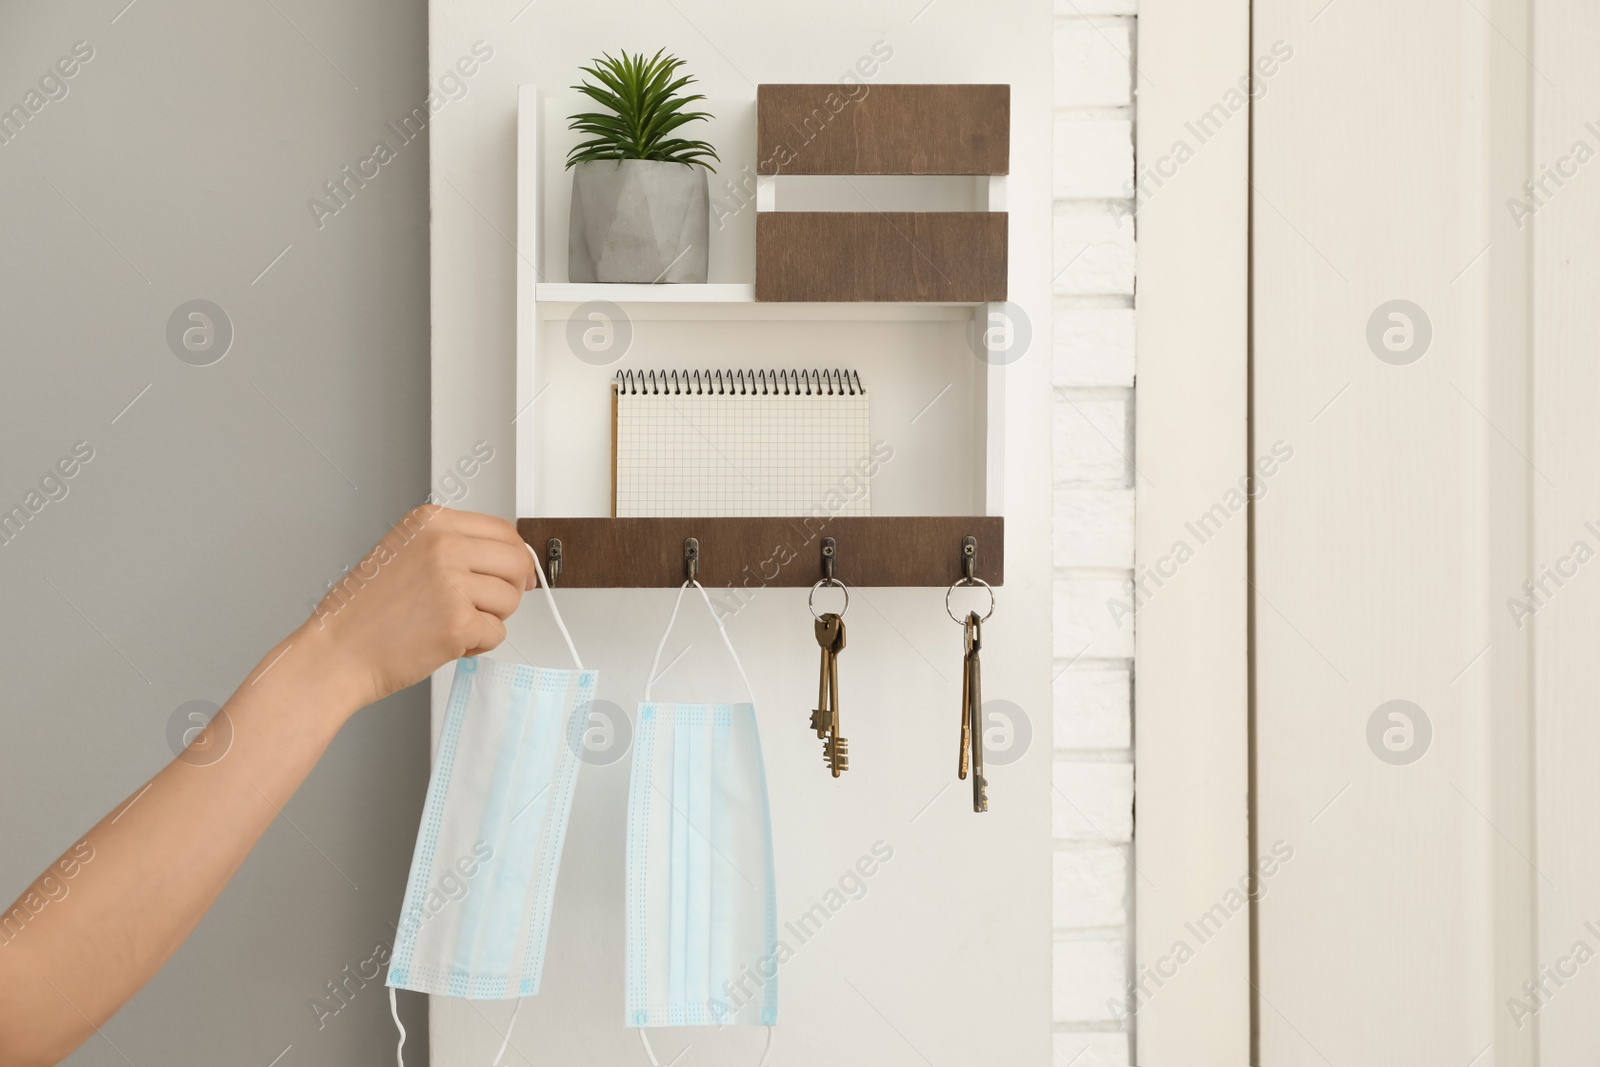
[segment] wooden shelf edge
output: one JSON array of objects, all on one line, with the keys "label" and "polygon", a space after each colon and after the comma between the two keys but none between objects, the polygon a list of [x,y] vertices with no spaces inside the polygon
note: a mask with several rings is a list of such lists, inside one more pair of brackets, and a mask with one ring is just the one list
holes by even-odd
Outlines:
[{"label": "wooden shelf edge", "polygon": [[821,577],[820,538],[831,535],[838,544],[837,578],[848,585],[864,587],[946,587],[962,576],[961,543],[966,535],[977,538],[976,576],[994,587],[1004,584],[1004,518],[997,516],[805,516],[795,517],[585,518],[519,518],[518,533],[545,559],[549,538],[562,540],[562,573],[555,588],[621,588],[676,587],[684,581],[683,542],[693,536],[700,544],[699,581],[708,588],[810,587]]}]

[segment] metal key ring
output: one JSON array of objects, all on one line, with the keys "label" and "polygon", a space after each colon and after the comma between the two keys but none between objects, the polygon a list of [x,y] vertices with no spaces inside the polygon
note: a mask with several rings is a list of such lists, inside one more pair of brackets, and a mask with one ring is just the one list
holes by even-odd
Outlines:
[{"label": "metal key ring", "polygon": [[962,624],[964,620],[955,616],[950,606],[950,595],[958,587],[982,586],[989,593],[990,601],[988,612],[981,617],[980,622],[987,622],[994,612],[996,600],[992,587],[984,580],[976,578],[962,578],[953,583],[947,590],[946,597],[946,611],[955,623]]},{"label": "metal key ring", "polygon": [[842,618],[848,610],[849,596],[848,590],[844,583],[834,578],[824,578],[814,584],[808,597],[808,606],[817,622],[822,620],[815,610],[814,601],[815,592],[820,588],[827,586],[832,586],[840,588],[844,595],[844,603],[838,615]]}]

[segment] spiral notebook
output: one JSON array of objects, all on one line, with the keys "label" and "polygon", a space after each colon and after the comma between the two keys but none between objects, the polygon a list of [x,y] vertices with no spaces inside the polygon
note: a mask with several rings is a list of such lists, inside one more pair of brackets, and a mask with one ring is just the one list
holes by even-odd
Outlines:
[{"label": "spiral notebook", "polygon": [[613,515],[619,517],[749,516],[870,515],[870,487],[863,473],[870,458],[868,399],[857,372],[840,370],[784,371],[621,371],[613,383]]}]

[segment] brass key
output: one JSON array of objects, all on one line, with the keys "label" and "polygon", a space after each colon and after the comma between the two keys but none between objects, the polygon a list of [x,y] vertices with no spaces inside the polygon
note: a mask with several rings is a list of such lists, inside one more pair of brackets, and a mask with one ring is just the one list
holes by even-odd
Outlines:
[{"label": "brass key", "polygon": [[981,647],[981,620],[976,612],[971,612],[967,620],[968,646],[966,672],[967,694],[965,702],[968,711],[966,731],[968,736],[973,784],[973,811],[987,812],[986,780],[983,773],[981,671],[980,655]]},{"label": "brass key", "polygon": [[834,640],[826,654],[828,666],[827,672],[829,691],[829,734],[824,745],[824,756],[834,778],[838,778],[848,767],[848,742],[840,733],[838,670],[837,657],[846,645],[845,627],[841,616],[832,616],[835,633]]},{"label": "brass key", "polygon": [[971,652],[973,644],[973,628],[970,616],[963,624],[964,636],[963,672],[961,686],[961,710],[960,743],[958,766],[958,780],[967,779],[969,764],[970,732],[971,719],[969,703],[971,695]]},{"label": "brass key", "polygon": [[810,724],[819,739],[826,737],[831,728],[830,679],[832,667],[833,647],[838,639],[842,623],[838,615],[830,613],[820,616],[814,623],[815,636],[820,648],[819,691],[817,706],[812,712]]}]

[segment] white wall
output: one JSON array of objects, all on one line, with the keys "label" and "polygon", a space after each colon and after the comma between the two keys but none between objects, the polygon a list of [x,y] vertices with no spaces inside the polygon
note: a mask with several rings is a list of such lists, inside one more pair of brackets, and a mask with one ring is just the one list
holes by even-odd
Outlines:
[{"label": "white wall", "polygon": [[1122,585],[1131,577],[1134,557],[1134,501],[1131,424],[1134,377],[1133,83],[1131,61],[1135,44],[1136,0],[1058,1],[1054,34],[1054,240],[1052,402],[1054,490],[1054,896],[1053,1061],[1056,1067],[1098,1067],[1129,1063],[1133,1021],[1121,1019],[1130,948],[1133,811],[1131,712],[1133,620],[1108,611],[1107,598],[1126,599]]},{"label": "white wall", "polygon": [[[802,912],[878,839],[890,843],[896,857],[785,966],[775,1061],[890,1064],[953,1061],[1039,1065],[1051,1055],[1051,829],[1071,826],[1051,791],[1051,483],[1050,320],[1051,10],[1038,0],[971,7],[949,0],[905,7],[833,1],[786,9],[703,3],[556,6],[476,1],[433,6],[430,69],[442,70],[481,39],[495,48],[465,100],[445,106],[432,123],[434,453],[451,458],[480,436],[513,453],[516,86],[532,82],[551,92],[573,83],[577,66],[604,50],[665,47],[686,59],[708,97],[753,99],[756,82],[834,80],[880,39],[895,49],[879,81],[1009,82],[1013,85],[1010,292],[1035,324],[1035,348],[1007,370],[1007,581],[986,636],[986,697],[1013,702],[1032,722],[1033,747],[1015,764],[990,768],[991,813],[977,817],[954,780],[959,632],[944,615],[940,590],[858,590],[842,672],[853,769],[839,783],[826,778],[805,719],[815,691],[815,646],[802,592],[764,591],[729,623],[756,689],[773,800],[781,918]],[[543,993],[523,1008],[509,1062],[643,1062],[635,1037],[622,1029],[621,871],[627,761],[583,771],[564,863]],[[631,708],[669,604],[667,591],[569,591],[560,595],[576,640],[602,672],[601,697]],[[440,1064],[488,1061],[510,1009],[441,1000],[434,1005],[433,1053]],[[752,1062],[760,1035],[683,1030],[657,1042],[666,1060],[693,1044],[687,1063]],[[727,676],[704,619],[686,615],[679,631],[693,647],[663,686],[715,685]],[[536,600],[512,623],[509,656],[560,662]],[[932,396],[946,383],[896,361],[878,382]],[[482,506],[512,516],[511,472],[491,471]],[[748,363],[749,351],[708,330],[705,361]],[[1128,820],[1127,785],[1100,791],[1124,829]],[[873,369],[875,352],[857,348],[817,355]],[[1074,791],[1106,768],[1127,777],[1122,767],[1090,767],[1064,784]],[[1080,970],[1096,984],[1110,977],[1114,995],[1121,979],[1086,962]],[[1096,947],[1121,957],[1124,941],[1114,932]]]}]

